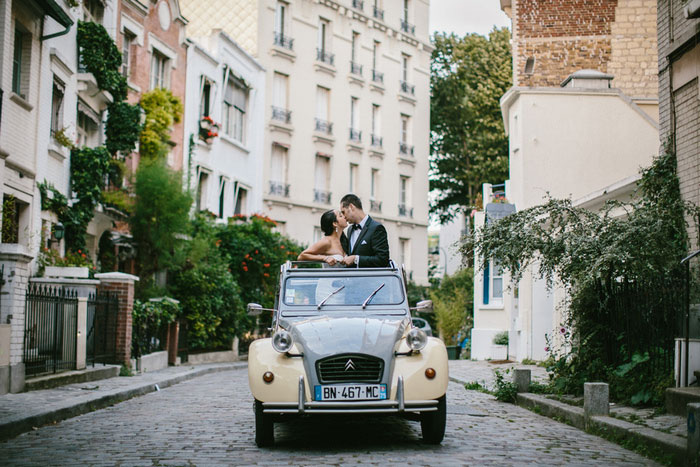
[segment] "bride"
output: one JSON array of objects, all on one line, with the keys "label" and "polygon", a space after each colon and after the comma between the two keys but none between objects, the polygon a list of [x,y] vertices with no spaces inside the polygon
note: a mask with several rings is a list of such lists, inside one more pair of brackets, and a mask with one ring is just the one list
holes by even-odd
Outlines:
[{"label": "bride", "polygon": [[341,245],[341,238],[345,236],[344,231],[348,224],[345,218],[339,210],[328,210],[321,216],[320,227],[324,234],[323,238],[302,252],[298,257],[298,261],[321,261],[332,267],[336,267],[341,266],[341,260],[345,257],[345,253]]}]

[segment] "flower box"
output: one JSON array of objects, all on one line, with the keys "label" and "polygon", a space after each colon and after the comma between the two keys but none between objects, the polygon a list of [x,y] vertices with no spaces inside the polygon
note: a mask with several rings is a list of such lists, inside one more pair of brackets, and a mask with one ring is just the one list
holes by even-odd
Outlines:
[{"label": "flower box", "polygon": [[68,267],[50,266],[46,266],[44,272],[44,277],[57,277],[80,278],[89,278],[89,267]]}]

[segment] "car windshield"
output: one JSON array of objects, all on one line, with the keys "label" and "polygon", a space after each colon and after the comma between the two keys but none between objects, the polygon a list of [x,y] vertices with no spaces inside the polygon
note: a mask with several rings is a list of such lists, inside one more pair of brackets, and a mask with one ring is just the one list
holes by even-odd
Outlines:
[{"label": "car windshield", "polygon": [[403,287],[398,277],[390,275],[382,276],[322,277],[298,277],[288,278],[285,283],[284,300],[285,305],[320,305],[326,307],[332,305],[362,305],[369,299],[366,305],[367,307],[379,305],[397,305],[403,302]]}]

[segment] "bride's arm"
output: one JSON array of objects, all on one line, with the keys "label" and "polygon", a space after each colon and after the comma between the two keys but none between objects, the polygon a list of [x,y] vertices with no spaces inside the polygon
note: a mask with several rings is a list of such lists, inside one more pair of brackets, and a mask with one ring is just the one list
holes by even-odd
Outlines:
[{"label": "bride's arm", "polygon": [[326,251],[328,251],[329,244],[329,240],[325,237],[320,240],[305,250],[296,258],[300,261],[319,261],[326,262],[332,265],[337,261],[331,256],[323,254]]}]

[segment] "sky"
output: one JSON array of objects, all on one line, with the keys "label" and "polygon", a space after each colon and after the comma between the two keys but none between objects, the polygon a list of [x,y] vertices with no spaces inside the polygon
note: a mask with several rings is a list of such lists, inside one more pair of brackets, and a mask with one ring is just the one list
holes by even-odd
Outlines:
[{"label": "sky", "polygon": [[430,0],[430,27],[431,35],[435,32],[453,32],[460,36],[470,33],[476,33],[486,36],[492,30],[494,25],[498,27],[510,27],[510,19],[501,11],[499,0]]}]

